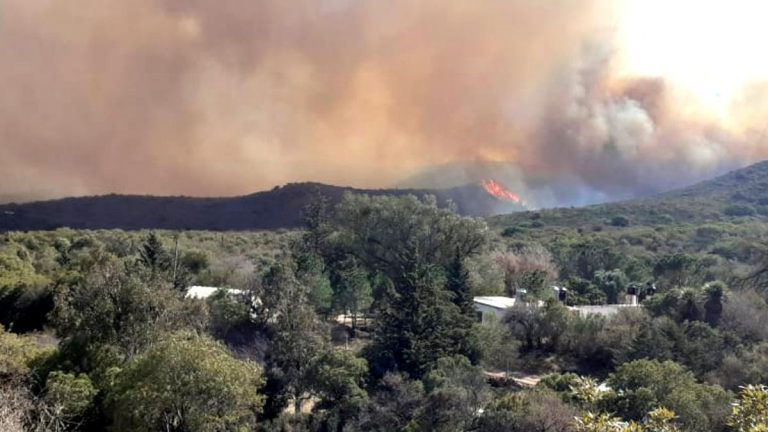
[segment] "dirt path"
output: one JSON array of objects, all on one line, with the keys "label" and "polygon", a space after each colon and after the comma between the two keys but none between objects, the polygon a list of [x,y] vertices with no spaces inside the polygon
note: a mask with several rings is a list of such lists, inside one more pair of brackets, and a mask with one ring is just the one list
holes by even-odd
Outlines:
[{"label": "dirt path", "polygon": [[484,371],[484,373],[489,379],[502,380],[509,378],[513,380],[517,384],[523,387],[530,388],[535,387],[541,380],[541,376],[533,374],[528,374],[521,372],[511,372],[508,374],[504,372],[494,372]]}]

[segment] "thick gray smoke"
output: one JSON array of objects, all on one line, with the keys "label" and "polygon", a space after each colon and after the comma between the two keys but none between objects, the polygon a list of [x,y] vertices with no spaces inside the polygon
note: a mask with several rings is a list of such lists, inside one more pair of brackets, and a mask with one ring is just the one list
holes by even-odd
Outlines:
[{"label": "thick gray smoke", "polygon": [[[764,148],[707,118],[677,108],[686,101],[660,79],[617,79],[611,60],[613,1],[465,0],[232,0],[221,2],[197,0],[84,0],[73,2],[50,0],[2,0],[0,10],[0,197],[29,198],[114,192],[164,194],[229,195],[246,193],[291,181],[312,180],[365,187],[391,186],[442,165],[482,162],[463,174],[466,181],[488,176],[480,167],[490,165],[534,205],[586,202],[635,195],[679,185],[764,156]],[[446,185],[451,175],[436,180]]]}]

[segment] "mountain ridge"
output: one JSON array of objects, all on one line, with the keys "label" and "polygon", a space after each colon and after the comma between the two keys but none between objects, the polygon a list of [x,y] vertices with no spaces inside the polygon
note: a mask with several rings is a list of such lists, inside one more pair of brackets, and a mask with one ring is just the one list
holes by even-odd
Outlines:
[{"label": "mountain ridge", "polygon": [[469,216],[485,217],[500,212],[523,210],[521,205],[500,200],[487,193],[479,183],[444,189],[362,189],[311,182],[300,182],[277,186],[270,190],[232,197],[199,197],[108,194],[95,196],[73,197],[25,203],[13,203],[0,205],[0,232],[9,231],[48,230],[66,227],[76,229],[179,229],[234,230],[294,228],[302,225],[301,211],[317,193],[327,196],[333,202],[338,202],[346,192],[376,195],[415,195],[421,197],[434,194],[440,206],[448,206],[450,201],[455,204],[459,213]]}]

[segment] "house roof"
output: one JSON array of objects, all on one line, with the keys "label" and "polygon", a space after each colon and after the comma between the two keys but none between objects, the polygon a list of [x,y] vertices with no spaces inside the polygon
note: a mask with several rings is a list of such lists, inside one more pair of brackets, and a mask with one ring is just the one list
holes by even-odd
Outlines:
[{"label": "house roof", "polygon": [[187,298],[200,299],[204,299],[209,297],[219,290],[222,289],[226,291],[230,294],[240,294],[244,291],[236,289],[230,289],[217,287],[201,286],[192,286],[187,289],[185,297]]},{"label": "house roof", "polygon": [[516,300],[515,298],[500,296],[480,296],[473,299],[474,303],[483,305],[497,309],[503,310],[514,306]]}]

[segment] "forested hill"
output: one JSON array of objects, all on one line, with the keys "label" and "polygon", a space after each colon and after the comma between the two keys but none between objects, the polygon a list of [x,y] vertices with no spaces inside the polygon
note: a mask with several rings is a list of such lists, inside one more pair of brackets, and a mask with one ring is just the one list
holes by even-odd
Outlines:
[{"label": "forested hill", "polygon": [[497,227],[541,228],[550,227],[597,229],[614,226],[641,225],[654,226],[658,225],[731,221],[738,221],[746,219],[768,219],[768,161],[763,161],[745,168],[736,170],[716,178],[702,182],[692,186],[647,198],[589,206],[581,208],[561,208],[496,216],[490,219],[490,223]]},{"label": "forested hill", "polygon": [[245,196],[225,198],[160,197],[129,195],[111,195],[73,198],[29,203],[0,205],[0,231],[46,230],[67,227],[79,229],[177,229],[232,230],[290,228],[302,225],[302,209],[319,193],[328,197],[332,203],[339,201],[345,192],[356,192],[374,195],[398,195],[413,194],[419,196],[434,195],[442,207],[452,200],[461,214],[472,216],[487,216],[504,212],[518,211],[523,208],[514,203],[503,201],[490,195],[479,185],[472,184],[448,189],[388,189],[366,190],[312,183],[295,183]]}]

